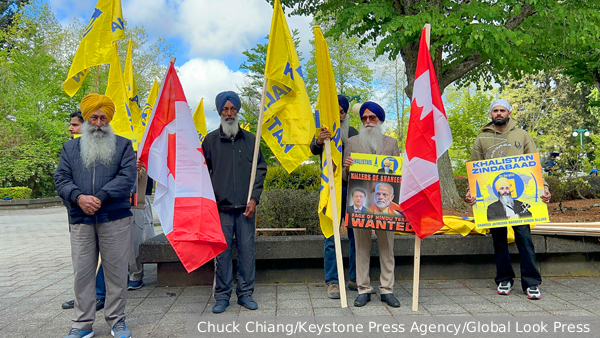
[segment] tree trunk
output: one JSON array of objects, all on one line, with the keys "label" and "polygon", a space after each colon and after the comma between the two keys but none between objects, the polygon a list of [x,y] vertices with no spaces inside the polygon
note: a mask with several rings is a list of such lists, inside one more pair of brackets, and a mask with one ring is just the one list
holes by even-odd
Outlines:
[{"label": "tree trunk", "polygon": [[458,192],[455,181],[451,161],[447,150],[438,160],[438,171],[440,179],[440,183],[442,200],[442,204],[444,208],[451,208],[462,211],[468,210],[463,197]]}]

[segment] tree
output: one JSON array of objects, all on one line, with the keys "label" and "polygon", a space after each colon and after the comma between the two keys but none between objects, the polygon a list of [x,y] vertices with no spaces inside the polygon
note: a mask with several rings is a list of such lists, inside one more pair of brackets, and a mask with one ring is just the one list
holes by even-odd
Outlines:
[{"label": "tree", "polygon": [[[361,45],[375,44],[377,56],[388,52],[393,59],[400,54],[405,64],[408,81],[405,92],[411,98],[419,46],[419,37],[425,23],[432,23],[431,44],[434,65],[442,94],[446,87],[456,81],[460,84],[474,83],[489,86],[495,76],[505,76],[521,71],[527,73],[554,68],[566,60],[556,53],[556,47],[566,41],[574,41],[580,38],[579,31],[564,30],[566,23],[577,23],[583,15],[597,19],[600,15],[600,4],[596,1],[547,1],[525,0],[473,1],[439,0],[376,0],[356,2],[341,0],[322,1],[318,0],[283,0],[284,5],[295,8],[295,14],[313,15],[328,18],[334,22],[327,34],[334,37],[347,36],[360,38]],[[457,207],[464,205],[453,180],[450,160],[447,153],[439,159],[440,180],[443,204],[448,207]],[[588,31],[595,37],[600,36],[600,25],[588,25]]]},{"label": "tree", "polygon": [[385,107],[393,107],[393,110],[386,109],[388,117],[395,115],[395,124],[391,122],[391,119],[387,120],[387,125],[393,125],[392,130],[392,135],[398,139],[401,152],[403,151],[405,143],[405,138],[407,130],[407,124],[410,101],[407,97],[404,89],[406,85],[407,81],[402,60],[398,59],[390,59],[385,56],[381,56],[376,63],[376,69],[377,87],[380,92],[378,98]]},{"label": "tree", "polygon": [[[30,0],[0,0],[0,32],[6,32],[13,24],[19,12],[22,7],[30,2]],[[3,46],[5,41],[0,33],[0,49]]]}]

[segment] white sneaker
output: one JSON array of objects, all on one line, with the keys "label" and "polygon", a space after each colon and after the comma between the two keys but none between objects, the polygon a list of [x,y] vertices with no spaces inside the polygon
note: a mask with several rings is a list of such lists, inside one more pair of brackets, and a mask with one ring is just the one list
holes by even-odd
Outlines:
[{"label": "white sneaker", "polygon": [[498,285],[497,292],[500,295],[510,295],[510,294],[512,290],[512,283],[509,281],[503,281]]},{"label": "white sneaker", "polygon": [[533,300],[537,300],[541,299],[541,293],[537,285],[533,285],[535,286],[531,286],[526,289],[527,298]]}]

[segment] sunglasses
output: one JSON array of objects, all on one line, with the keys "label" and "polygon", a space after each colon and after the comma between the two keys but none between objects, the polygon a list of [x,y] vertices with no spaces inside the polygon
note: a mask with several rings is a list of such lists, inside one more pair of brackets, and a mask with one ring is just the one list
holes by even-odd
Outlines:
[{"label": "sunglasses", "polygon": [[379,119],[378,118],[376,115],[372,115],[368,116],[364,115],[361,117],[361,121],[365,122],[369,120],[373,122],[375,122]]}]

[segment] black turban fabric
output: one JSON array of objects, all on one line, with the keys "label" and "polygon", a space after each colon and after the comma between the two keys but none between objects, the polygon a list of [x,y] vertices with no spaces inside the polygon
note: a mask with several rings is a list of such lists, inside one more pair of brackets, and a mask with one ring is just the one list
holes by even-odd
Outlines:
[{"label": "black turban fabric", "polygon": [[349,108],[349,102],[347,97],[343,95],[338,95],[338,99],[339,105],[343,109],[345,113],[347,113]]}]

